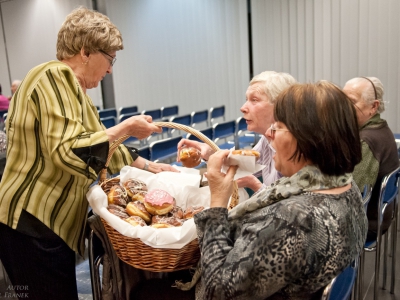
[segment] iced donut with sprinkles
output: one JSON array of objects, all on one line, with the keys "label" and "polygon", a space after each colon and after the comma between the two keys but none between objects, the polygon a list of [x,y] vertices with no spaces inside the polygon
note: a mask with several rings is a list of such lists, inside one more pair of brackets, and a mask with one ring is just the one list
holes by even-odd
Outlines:
[{"label": "iced donut with sprinkles", "polygon": [[163,215],[169,213],[174,207],[175,199],[167,192],[163,190],[159,189],[155,189],[150,191],[145,195],[144,204],[146,209],[150,214],[155,215]]}]

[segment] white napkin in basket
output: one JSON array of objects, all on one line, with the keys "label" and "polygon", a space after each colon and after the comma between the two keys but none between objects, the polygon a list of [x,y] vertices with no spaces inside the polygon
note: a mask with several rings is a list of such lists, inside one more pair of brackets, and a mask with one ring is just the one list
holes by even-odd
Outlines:
[{"label": "white napkin in basket", "polygon": [[[99,185],[91,187],[86,196],[94,212],[101,217],[120,233],[128,237],[139,238],[146,244],[154,248],[162,248],[179,249],[198,237],[193,219],[188,220],[184,222],[183,226],[170,228],[158,229],[149,226],[143,227],[138,226],[134,227],[112,214],[107,209],[108,202],[106,195]],[[154,174],[132,167],[127,166],[121,169],[120,174],[121,182],[125,181],[129,178],[137,178],[145,182],[150,190],[157,188],[163,189],[170,193],[176,200],[177,205],[184,209],[188,206],[193,205],[201,205],[205,207],[209,207],[210,199],[210,193],[208,187],[199,188],[201,175],[197,174],[189,174],[181,170],[181,173],[165,172]]]}]

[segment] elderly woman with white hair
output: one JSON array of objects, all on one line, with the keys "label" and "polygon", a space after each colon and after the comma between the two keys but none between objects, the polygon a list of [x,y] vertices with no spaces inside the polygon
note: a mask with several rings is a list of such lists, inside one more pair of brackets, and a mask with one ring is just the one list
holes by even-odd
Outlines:
[{"label": "elderly woman with white hair", "polygon": [[[296,83],[296,79],[288,73],[269,71],[265,71],[255,76],[254,76],[250,82],[246,92],[246,101],[240,109],[247,124],[247,130],[255,132],[262,135],[260,140],[253,149],[261,153],[257,163],[265,166],[265,168],[255,174],[240,178],[237,182],[239,187],[247,187],[257,193],[281,177],[280,173],[275,169],[275,165],[272,158],[273,154],[269,140],[263,135],[266,131],[274,122],[273,110],[277,98],[280,93],[292,85]],[[185,139],[182,139],[178,144],[179,151],[184,145],[197,148],[201,150],[202,158],[206,160],[214,152],[207,144]],[[257,179],[262,175],[263,184]]]},{"label": "elderly woman with white hair", "polygon": [[[371,238],[376,235],[377,203],[379,197],[380,185],[384,176],[396,169],[399,165],[399,160],[394,136],[387,123],[380,115],[385,109],[385,104],[383,100],[384,89],[383,85],[379,79],[375,77],[357,77],[348,81],[344,86],[343,90],[356,107],[358,124],[360,129],[360,135],[362,147],[362,161],[354,168],[353,177],[361,191],[366,184],[373,186],[372,196],[368,208],[367,214],[369,221],[369,235],[372,234]],[[386,208],[382,227],[383,233],[389,228],[393,207]]]}]

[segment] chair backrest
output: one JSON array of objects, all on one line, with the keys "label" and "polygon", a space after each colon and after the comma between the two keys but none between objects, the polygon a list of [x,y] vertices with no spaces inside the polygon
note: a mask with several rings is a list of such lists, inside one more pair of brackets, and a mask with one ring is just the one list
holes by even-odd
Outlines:
[{"label": "chair backrest", "polygon": [[191,124],[191,114],[185,114],[187,115],[177,116],[172,117],[169,119],[171,123],[172,122],[184,125],[190,126]]},{"label": "chair backrest", "polygon": [[[235,145],[235,139],[236,123],[233,119],[233,121],[229,121],[215,124],[213,126],[213,138],[215,143],[222,149],[230,149],[234,147]],[[223,138],[226,141],[222,144],[220,143]]]},{"label": "chair backrest", "polygon": [[136,115],[140,115],[140,112],[131,112],[133,113],[129,113],[121,114],[118,118],[118,123],[120,123],[129,118]]},{"label": "chair backrest", "polygon": [[235,121],[229,121],[225,122],[219,123],[213,125],[213,137],[215,142],[217,142],[217,139],[227,138],[231,137],[233,138],[235,134],[236,128],[236,126]]},{"label": "chair backrest", "polygon": [[380,197],[381,203],[386,204],[391,203],[396,197],[398,193],[400,166],[393,171],[387,175],[382,179],[382,181],[380,189]]},{"label": "chair backrest", "polygon": [[[192,122],[191,121],[192,118],[190,113],[185,115],[179,116],[174,116],[169,119],[170,122],[172,122],[188,126],[190,126]],[[176,134],[182,135],[181,131],[178,129],[170,129],[169,131],[169,135],[171,136],[178,135]],[[186,133],[185,134],[186,136]]]},{"label": "chair backrest", "polygon": [[179,114],[179,109],[178,105],[173,105],[175,106],[161,107],[161,116],[162,118],[174,116]]},{"label": "chair backrest", "polygon": [[204,111],[199,111],[195,112],[195,111],[191,113],[192,119],[192,127],[194,127],[198,124],[204,122],[206,122],[207,126],[208,126],[209,111],[207,110],[202,110]]},{"label": "chair backrest", "polygon": [[246,121],[247,120],[242,117],[238,117],[236,120],[235,142],[235,148],[237,149],[241,149],[245,148],[250,147],[252,148],[257,142],[259,135],[256,133],[247,130],[247,125]]},{"label": "chair backrest", "polygon": [[156,120],[162,119],[161,118],[161,109],[154,109],[152,110],[143,110],[141,114],[146,115],[150,115],[152,117],[153,121]]},{"label": "chair backrest", "polygon": [[128,106],[124,107],[120,107],[119,110],[119,116],[126,114],[128,114],[138,112],[138,106]]},{"label": "chair backrest", "polygon": [[[213,140],[213,127],[209,127],[202,130],[200,130],[198,131],[202,133],[206,136],[211,140]],[[203,141],[199,139],[194,135],[190,133],[188,133],[186,137],[187,139],[192,140],[203,142]]]},{"label": "chair backrest", "polygon": [[143,147],[142,147],[138,149],[138,153],[141,157],[146,159],[148,160],[152,159],[150,157],[150,148],[149,146],[145,146]]},{"label": "chair backrest", "polygon": [[107,109],[103,109],[98,111],[100,118],[112,117],[117,118],[117,112],[116,108],[111,108]]},{"label": "chair backrest", "polygon": [[347,300],[351,298],[352,290],[355,283],[356,278],[357,274],[357,267],[358,269],[357,261],[355,261],[349,266],[343,270],[343,272],[336,276],[325,288],[322,295],[321,300]]},{"label": "chair backrest", "polygon": [[116,118],[111,116],[109,117],[100,118],[101,121],[107,129],[116,125]]},{"label": "chair backrest", "polygon": [[366,184],[362,192],[362,196],[363,204],[365,211],[367,211],[368,205],[372,195],[372,192],[373,186]]},{"label": "chair backrest", "polygon": [[241,131],[247,131],[247,126],[246,119],[245,119],[242,117],[238,117],[236,120],[236,129],[238,134]]},{"label": "chair backrest", "polygon": [[150,145],[150,160],[155,162],[165,160],[173,157],[176,156],[177,152],[177,145],[178,143],[181,139],[180,135],[179,137],[169,138],[152,142]]},{"label": "chair backrest", "polygon": [[212,123],[214,122],[216,118],[218,118],[222,117],[225,122],[225,105],[221,105],[223,106],[215,107],[210,108],[209,113],[210,119],[210,123]]}]

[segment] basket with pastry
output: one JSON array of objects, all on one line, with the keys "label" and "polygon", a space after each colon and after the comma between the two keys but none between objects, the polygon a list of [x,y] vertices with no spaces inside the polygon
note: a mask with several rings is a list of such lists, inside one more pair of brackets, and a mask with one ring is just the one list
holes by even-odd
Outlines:
[{"label": "basket with pastry", "polygon": [[[91,188],[87,194],[87,198],[94,212],[100,216],[110,241],[118,257],[126,263],[136,268],[154,272],[169,272],[186,269],[196,265],[200,257],[196,229],[193,219],[193,215],[209,206],[210,196],[208,187],[200,187],[201,176],[191,173],[185,173],[163,172],[155,174],[128,166],[122,168],[118,177],[106,178],[106,168],[100,175],[99,183]],[[167,122],[159,122],[155,125],[180,129],[192,133],[216,150],[219,148],[210,140],[194,129],[184,125]],[[111,144],[107,165],[113,153],[119,144],[127,137],[118,140]],[[230,207],[234,207],[238,200],[237,185],[230,202]]]}]

